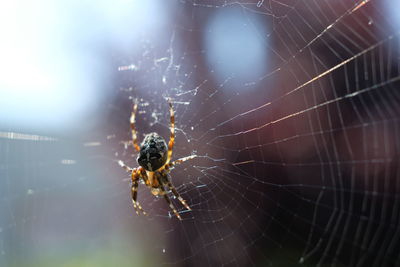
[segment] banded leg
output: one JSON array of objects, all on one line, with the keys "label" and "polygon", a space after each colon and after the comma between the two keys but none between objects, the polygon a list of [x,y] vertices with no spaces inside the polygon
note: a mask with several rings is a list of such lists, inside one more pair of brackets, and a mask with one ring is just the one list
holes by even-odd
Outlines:
[{"label": "banded leg", "polygon": [[184,157],[176,160],[167,164],[166,164],[164,168],[167,170],[175,166],[176,165],[178,165],[186,161],[194,158],[198,156],[196,155],[192,155],[190,156]]},{"label": "banded leg", "polygon": [[165,199],[169,205],[169,206],[173,211],[175,215],[176,215],[179,220],[182,220],[181,216],[180,216],[175,207],[172,203],[168,195],[165,191],[165,189],[163,186],[162,189],[164,193],[164,195],[163,193]]},{"label": "banded leg", "polygon": [[139,181],[135,180],[132,185],[131,189],[132,197],[132,202],[137,215],[139,215],[139,211],[143,213],[144,215],[148,215],[147,214],[143,209],[137,200],[137,196],[138,182]]},{"label": "banded leg", "polygon": [[172,192],[174,195],[181,203],[187,210],[191,210],[191,209],[184,199],[182,198],[176,189],[172,184],[170,180],[168,179],[170,178],[165,178],[167,179],[166,183],[165,183]]},{"label": "banded leg", "polygon": [[134,170],[126,165],[125,164],[123,161],[120,160],[119,159],[118,164],[128,172],[132,172]]},{"label": "banded leg", "polygon": [[172,152],[174,144],[175,136],[175,119],[174,112],[172,104],[171,99],[168,99],[170,115],[170,139],[168,144],[168,148],[167,159],[166,163],[169,163],[172,157]]},{"label": "banded leg", "polygon": [[120,166],[126,170],[126,171],[131,173],[132,185],[131,187],[132,201],[136,212],[139,216],[139,211],[141,211],[144,215],[148,215],[146,213],[141,206],[137,201],[137,194],[138,184],[139,174],[137,170],[138,169],[133,169],[124,164],[124,162],[120,160],[118,162]]},{"label": "banded leg", "polygon": [[135,118],[137,110],[138,105],[137,101],[135,101],[131,115],[130,119],[130,123],[132,138],[133,145],[136,150],[139,151],[140,151],[140,148],[138,144],[137,132],[135,126]]}]

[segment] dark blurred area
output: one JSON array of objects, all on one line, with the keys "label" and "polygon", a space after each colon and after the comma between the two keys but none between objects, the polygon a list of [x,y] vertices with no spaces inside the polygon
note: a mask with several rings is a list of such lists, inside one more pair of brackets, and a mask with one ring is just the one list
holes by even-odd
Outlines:
[{"label": "dark blurred area", "polygon": [[[5,78],[0,79],[0,185],[0,266],[355,266],[399,266],[400,252],[399,101],[400,70],[399,57],[399,3],[387,0],[344,1],[172,1],[167,4],[163,1],[69,2],[52,3],[47,0],[41,0],[30,13],[23,11],[27,1],[18,1],[5,9],[0,31],[6,40],[1,49],[5,59],[1,65]],[[139,186],[138,199],[149,216],[136,216],[130,197],[130,177],[117,163],[120,159],[133,168],[138,166],[134,149],[127,144],[131,137],[129,122],[133,101],[138,100],[137,128],[140,140],[148,133],[154,131],[165,137],[169,136],[168,97],[172,98],[176,117],[176,141],[173,153],[174,159],[194,154],[198,157],[177,167],[171,173],[173,183],[192,209],[189,213],[173,198],[184,220],[174,217],[165,201],[154,197],[144,185]],[[42,18],[32,25],[32,14]],[[21,44],[25,38],[31,42],[30,48]],[[16,79],[26,76],[27,82]]]}]

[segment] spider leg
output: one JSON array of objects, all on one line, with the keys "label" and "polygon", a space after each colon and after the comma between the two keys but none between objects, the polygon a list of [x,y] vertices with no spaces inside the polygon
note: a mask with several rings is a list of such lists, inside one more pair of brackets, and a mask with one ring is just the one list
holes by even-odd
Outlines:
[{"label": "spider leg", "polygon": [[173,166],[178,165],[186,161],[194,158],[198,156],[196,155],[192,155],[190,156],[184,157],[176,160],[167,164],[166,164],[164,168],[168,170],[170,168],[175,167]]},{"label": "spider leg", "polygon": [[171,190],[175,196],[175,197],[179,198],[178,199],[187,210],[191,210],[191,209],[184,199],[183,199],[177,191],[175,187],[173,186],[171,182],[168,182],[168,186]]},{"label": "spider leg", "polygon": [[[191,209],[186,202],[180,195],[172,184],[168,177],[169,176],[168,174],[163,177],[165,177],[164,184],[168,186],[168,187],[172,192],[175,196],[182,204],[187,210],[191,210]],[[172,167],[186,161],[194,158],[198,156],[196,155],[192,155],[190,156],[184,157],[176,160],[165,165],[165,167],[164,167],[167,172],[168,173]]]},{"label": "spider leg", "polygon": [[181,216],[180,216],[175,207],[172,203],[168,195],[165,191],[165,188],[162,186],[161,186],[163,193],[165,199],[169,205],[169,206],[173,211],[175,215],[176,215],[179,220],[182,220]]},{"label": "spider leg", "polygon": [[131,188],[132,198],[132,202],[133,204],[137,215],[139,215],[139,211],[143,213],[144,215],[148,215],[147,214],[143,209],[137,200],[137,194],[138,184],[138,180],[136,179],[133,183]]},{"label": "spider leg", "polygon": [[170,115],[170,139],[168,145],[167,161],[165,162],[169,163],[171,159],[172,155],[173,145],[174,147],[175,133],[175,119],[173,107],[171,101],[171,99],[168,99]]},{"label": "spider leg", "polygon": [[181,196],[171,182],[171,180],[169,178],[169,174],[165,174],[163,177],[162,182],[162,184],[168,186],[168,187],[172,192],[174,195],[182,204],[188,210],[192,210],[186,202]]},{"label": "spider leg", "polygon": [[132,136],[132,140],[134,148],[138,151],[140,151],[140,148],[138,144],[137,132],[135,126],[135,118],[138,106],[137,101],[135,101],[131,115],[130,120],[130,124]]},{"label": "spider leg", "polygon": [[118,163],[118,164],[128,172],[132,172],[133,170],[133,169],[126,165],[125,164],[123,161],[119,160]]},{"label": "spider leg", "polygon": [[126,170],[126,171],[131,173],[132,185],[131,187],[132,201],[136,212],[139,216],[139,211],[141,211],[144,215],[148,215],[147,214],[143,209],[139,203],[137,201],[137,194],[138,184],[138,180],[140,177],[140,175],[137,169],[133,169],[124,164],[124,162],[120,160],[118,162],[120,166]]}]

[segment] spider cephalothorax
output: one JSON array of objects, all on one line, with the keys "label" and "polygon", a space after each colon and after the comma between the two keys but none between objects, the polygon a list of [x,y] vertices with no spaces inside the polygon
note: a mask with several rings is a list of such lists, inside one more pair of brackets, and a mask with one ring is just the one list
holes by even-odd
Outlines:
[{"label": "spider cephalothorax", "polygon": [[174,166],[187,160],[192,159],[197,156],[193,155],[189,156],[170,162],[172,155],[172,150],[174,145],[175,135],[175,124],[174,113],[171,102],[169,100],[170,118],[170,139],[167,147],[165,140],[161,136],[154,132],[146,135],[143,142],[139,146],[135,126],[135,117],[137,109],[137,103],[134,104],[130,120],[132,135],[132,143],[134,147],[139,153],[137,160],[140,167],[132,169],[126,165],[121,161],[118,162],[125,170],[131,173],[132,184],[131,189],[133,205],[137,214],[139,214],[139,211],[146,214],[139,203],[137,201],[137,194],[138,182],[141,178],[145,185],[150,189],[152,194],[156,196],[163,196],[177,217],[181,220],[181,217],[172,203],[165,188],[166,187],[171,190],[175,197],[184,205],[186,209],[190,210],[190,208],[179,194],[171,182],[169,173]]}]

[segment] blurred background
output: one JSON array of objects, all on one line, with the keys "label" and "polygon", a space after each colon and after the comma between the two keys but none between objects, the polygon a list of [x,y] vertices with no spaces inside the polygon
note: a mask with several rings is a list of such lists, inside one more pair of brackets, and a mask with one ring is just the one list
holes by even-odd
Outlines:
[{"label": "blurred background", "polygon": [[[355,266],[400,266],[400,179],[399,160],[400,78],[399,1],[383,0],[298,0],[262,1],[152,0],[82,1],[19,0],[0,3],[0,266]],[[135,150],[129,144],[130,137],[129,119],[133,101],[138,100],[137,127],[140,139],[153,130],[168,139],[169,121],[167,97],[172,98],[176,119],[176,140],[173,159],[195,154],[196,158],[175,168],[171,173],[173,183],[192,209],[189,213],[173,198],[183,220],[174,217],[165,201],[154,197],[144,185],[139,186],[138,199],[149,216],[137,216],[131,204],[129,175],[116,163],[121,160],[131,167],[137,167]]]}]

